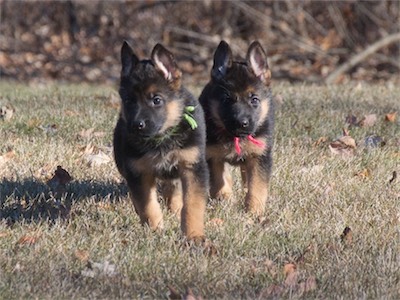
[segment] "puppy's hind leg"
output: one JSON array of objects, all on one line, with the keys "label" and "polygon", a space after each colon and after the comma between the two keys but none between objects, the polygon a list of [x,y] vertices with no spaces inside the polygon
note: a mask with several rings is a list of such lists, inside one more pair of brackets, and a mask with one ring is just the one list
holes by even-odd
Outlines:
[{"label": "puppy's hind leg", "polygon": [[180,179],[175,179],[173,180],[164,180],[161,185],[161,192],[164,199],[167,204],[167,205],[171,212],[177,216],[179,219],[183,205],[183,202],[182,183]]}]

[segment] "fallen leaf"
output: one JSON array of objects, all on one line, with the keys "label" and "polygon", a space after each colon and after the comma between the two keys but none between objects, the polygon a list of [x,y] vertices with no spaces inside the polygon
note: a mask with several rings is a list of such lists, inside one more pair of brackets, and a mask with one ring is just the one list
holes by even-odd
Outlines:
[{"label": "fallen leaf", "polygon": [[313,175],[317,175],[321,173],[324,168],[324,166],[322,165],[313,165],[315,166],[308,167],[304,167],[300,169],[300,172],[304,174]]},{"label": "fallen leaf", "polygon": [[105,136],[106,133],[101,131],[94,131],[94,128],[88,128],[90,129],[85,129],[80,131],[77,135],[84,139],[89,139],[93,137],[101,137]]},{"label": "fallen leaf", "polygon": [[357,126],[358,124],[358,122],[357,117],[352,114],[349,114],[345,119],[345,123],[349,124],[351,126]]},{"label": "fallen leaf", "polygon": [[70,182],[73,179],[68,172],[60,166],[57,166],[57,168],[55,172],[54,171],[54,176],[49,180],[47,181],[47,185],[52,189],[55,194],[56,198],[60,196],[65,193],[66,189],[66,184]]},{"label": "fallen leaf", "polygon": [[327,141],[327,137],[320,137],[320,138],[312,144],[314,145],[312,146],[317,147],[321,145],[326,143]]},{"label": "fallen leaf", "polygon": [[354,155],[354,151],[356,148],[356,143],[354,139],[350,136],[349,135],[345,135],[330,143],[329,148],[332,153],[344,157],[349,157],[353,155]]},{"label": "fallen leaf", "polygon": [[397,178],[397,173],[398,172],[394,171],[393,170],[392,177],[389,181],[389,184],[392,184]]},{"label": "fallen leaf", "polygon": [[85,155],[85,159],[90,166],[99,166],[106,163],[110,162],[111,160],[110,156],[101,151],[98,152],[100,153],[95,154],[91,154]]},{"label": "fallen leaf", "polygon": [[78,135],[83,138],[89,138],[93,135],[94,129],[95,128],[90,128],[88,129],[84,129],[79,132]]},{"label": "fallen leaf", "polygon": [[202,300],[202,297],[200,296],[195,296],[193,292],[189,287],[186,292],[183,296],[182,299],[185,300]]},{"label": "fallen leaf", "polygon": [[33,175],[35,178],[40,179],[44,179],[49,180],[52,176],[52,172],[50,171],[54,168],[53,167],[51,164],[47,164],[37,170]]},{"label": "fallen leaf", "polygon": [[96,263],[98,262],[92,263],[88,262],[88,266],[83,270],[81,271],[81,275],[85,277],[88,277],[93,278],[99,276],[113,277],[117,275],[118,274],[116,266],[107,261],[106,261],[102,263]]},{"label": "fallen leaf", "polygon": [[340,237],[342,242],[347,245],[351,244],[353,239],[352,229],[351,231],[350,227],[345,227],[344,231],[343,232]]},{"label": "fallen leaf", "polygon": [[370,127],[374,126],[377,120],[377,115],[375,114],[370,114],[365,116],[364,117],[364,118],[359,121],[358,125],[361,127]]},{"label": "fallen leaf", "polygon": [[10,233],[8,232],[0,232],[0,238],[6,237],[10,235]]},{"label": "fallen leaf", "polygon": [[49,124],[47,125],[42,126],[41,124],[38,128],[39,128],[45,132],[47,134],[55,134],[58,130],[58,125],[56,124]]},{"label": "fallen leaf", "polygon": [[24,235],[18,240],[17,244],[22,245],[27,245],[29,246],[35,244],[39,238],[38,236],[26,235]]},{"label": "fallen leaf", "polygon": [[301,294],[303,294],[308,292],[313,291],[317,289],[317,282],[315,276],[311,276],[307,278],[306,281],[299,283],[298,289],[298,293]]},{"label": "fallen leaf", "polygon": [[109,106],[113,108],[117,109],[119,108],[121,104],[121,100],[118,94],[114,93],[110,96],[108,103],[108,107]]},{"label": "fallen leaf", "polygon": [[209,219],[209,224],[212,226],[219,227],[223,225],[224,224],[224,220],[219,218],[214,218],[210,220]]},{"label": "fallen leaf", "polygon": [[353,175],[362,179],[365,179],[371,176],[371,172],[370,170],[366,168],[367,169],[362,169],[364,170],[360,171],[355,174]]},{"label": "fallen leaf", "polygon": [[278,297],[283,294],[284,290],[284,288],[282,285],[276,284],[272,284],[261,292],[261,294],[259,298],[262,299],[274,297]]},{"label": "fallen leaf", "polygon": [[373,135],[375,136],[367,136],[364,141],[365,146],[368,148],[373,148],[382,147],[386,144],[380,136],[379,136]]},{"label": "fallen leaf", "polygon": [[389,113],[385,115],[385,120],[389,122],[395,122],[395,121],[397,117],[397,112],[392,112],[394,113]]},{"label": "fallen leaf", "polygon": [[169,292],[168,299],[175,300],[180,300],[182,299],[182,295],[179,293],[177,289],[170,285],[168,285]]},{"label": "fallen leaf", "polygon": [[57,168],[54,174],[54,179],[57,179],[60,184],[64,185],[68,183],[73,179],[67,171],[60,166],[57,166]]},{"label": "fallen leaf", "polygon": [[2,155],[0,155],[0,166],[3,166],[4,165],[15,157],[15,152],[13,150],[9,150],[9,151],[5,153]]},{"label": "fallen leaf", "polygon": [[6,121],[10,121],[13,116],[15,111],[14,108],[11,107],[6,105],[7,106],[2,106],[0,109],[0,119],[2,119]]},{"label": "fallen leaf", "polygon": [[76,250],[74,254],[75,257],[82,262],[87,262],[89,259],[89,252],[85,250]]},{"label": "fallen leaf", "polygon": [[285,286],[293,287],[297,284],[298,274],[296,265],[292,263],[285,264],[283,272],[285,276],[285,280],[284,282]]}]

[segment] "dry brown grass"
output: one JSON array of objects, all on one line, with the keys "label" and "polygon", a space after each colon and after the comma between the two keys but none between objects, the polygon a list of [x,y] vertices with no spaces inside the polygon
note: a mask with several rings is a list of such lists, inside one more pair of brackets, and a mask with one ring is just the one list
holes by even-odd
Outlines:
[{"label": "dry brown grass", "polygon": [[[119,111],[109,103],[115,92],[110,87],[67,86],[31,87],[1,82],[1,106],[11,106],[16,110],[10,121],[0,121],[0,204],[0,299],[29,298],[166,298],[175,293],[183,297],[189,287],[195,296],[206,298],[368,298],[395,299],[400,297],[400,186],[398,178],[389,183],[394,171],[400,172],[400,123],[384,121],[386,113],[399,111],[399,87],[368,85],[333,87],[276,85],[274,91],[277,96],[275,163],[267,212],[264,220],[252,220],[243,213],[242,192],[236,179],[237,199],[229,203],[210,202],[207,208],[206,233],[219,252],[211,255],[196,247],[188,248],[184,245],[177,220],[167,212],[165,231],[155,233],[141,227],[127,196],[126,186],[122,183],[112,160],[99,165],[88,165],[87,155],[102,152],[109,156],[113,129]],[[344,159],[330,152],[329,143],[342,135],[345,119],[350,112],[359,118],[372,113],[378,116],[372,127],[351,127],[350,134],[358,144],[353,156]],[[59,164],[75,178],[65,186],[66,194],[60,199],[46,183]],[[386,145],[364,146],[365,137],[378,135]],[[95,133],[81,136],[81,130],[93,128]],[[350,233],[340,238],[345,227],[350,227]],[[200,86],[192,90],[198,93]]]}]

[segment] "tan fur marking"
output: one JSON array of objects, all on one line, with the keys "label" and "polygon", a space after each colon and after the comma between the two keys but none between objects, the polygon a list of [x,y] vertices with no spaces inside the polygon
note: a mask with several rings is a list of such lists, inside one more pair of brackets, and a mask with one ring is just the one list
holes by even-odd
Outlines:
[{"label": "tan fur marking", "polygon": [[199,148],[195,146],[191,147],[182,149],[177,151],[178,160],[183,163],[187,164],[188,165],[192,165],[198,161],[200,154]]},{"label": "tan fur marking", "polygon": [[159,133],[163,133],[166,130],[170,128],[179,124],[182,114],[183,108],[180,102],[176,100],[171,100],[173,101],[169,101],[166,103],[166,107],[167,113],[166,111],[167,118],[161,129]]},{"label": "tan fur marking", "polygon": [[261,216],[263,214],[268,196],[268,183],[258,166],[256,159],[253,159],[246,161],[246,172],[248,191],[245,201],[246,212],[247,211],[257,216]]},{"label": "tan fur marking", "polygon": [[233,183],[229,168],[227,163],[225,163],[221,160],[211,160],[209,165],[210,169],[210,175],[211,179],[210,186],[210,193],[211,197],[216,199],[223,200],[228,200],[232,197],[233,193],[232,188]]},{"label": "tan fur marking", "polygon": [[154,230],[159,228],[163,228],[163,217],[160,205],[157,199],[156,185],[154,180],[151,176],[147,176],[147,177],[143,184],[144,186],[142,187],[145,192],[143,199],[136,199],[134,196],[134,191],[130,191],[132,201],[134,205],[135,209],[139,216],[142,224],[148,224],[150,228]]},{"label": "tan fur marking", "polygon": [[267,117],[269,110],[270,106],[269,105],[269,99],[263,99],[261,102],[261,110],[259,119],[257,125],[257,127],[263,124]]},{"label": "tan fur marking", "polygon": [[160,89],[156,86],[158,85],[152,84],[148,86],[145,91],[145,95],[148,96],[153,95],[151,94],[156,94],[159,90]]},{"label": "tan fur marking", "polygon": [[165,201],[166,201],[167,205],[171,212],[179,218],[180,218],[181,211],[183,206],[183,199],[182,184],[180,179],[175,179],[177,180],[164,180],[162,184],[162,187],[161,192]]},{"label": "tan fur marking", "polygon": [[196,147],[194,146],[189,148],[174,150],[164,155],[157,153],[150,152],[139,159],[131,161],[133,168],[143,173],[151,173],[153,170],[165,168],[169,166],[175,166],[179,164],[183,166],[189,166],[197,162],[201,151]]},{"label": "tan fur marking", "polygon": [[182,230],[185,235],[188,239],[195,239],[204,236],[204,221],[206,205],[207,193],[203,187],[202,188],[200,184],[191,169],[185,169],[182,173],[182,184],[184,193],[183,200],[184,204],[182,209],[181,220],[181,224]]}]

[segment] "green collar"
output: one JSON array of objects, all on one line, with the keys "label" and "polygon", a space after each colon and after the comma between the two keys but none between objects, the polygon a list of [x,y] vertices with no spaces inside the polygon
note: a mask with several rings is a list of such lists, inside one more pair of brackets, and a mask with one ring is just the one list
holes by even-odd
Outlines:
[{"label": "green collar", "polygon": [[[198,126],[198,125],[192,113],[193,113],[196,108],[196,106],[186,106],[184,109],[183,117],[187,123],[188,123],[192,130],[195,130]],[[179,124],[169,129],[163,134],[159,137],[157,137],[149,138],[149,141],[155,142],[159,146],[162,142],[176,134],[179,128]]]}]

